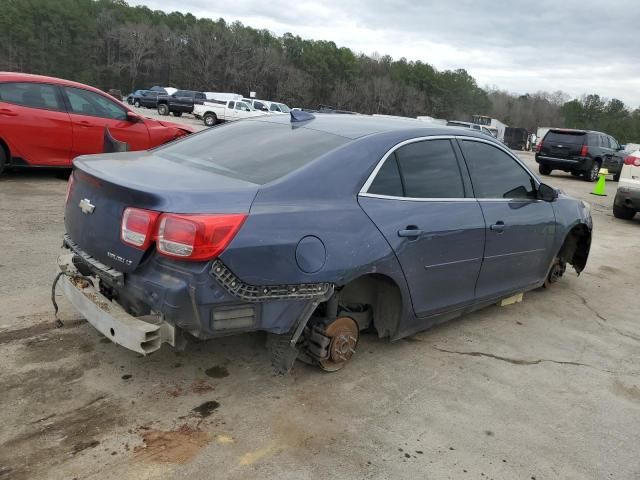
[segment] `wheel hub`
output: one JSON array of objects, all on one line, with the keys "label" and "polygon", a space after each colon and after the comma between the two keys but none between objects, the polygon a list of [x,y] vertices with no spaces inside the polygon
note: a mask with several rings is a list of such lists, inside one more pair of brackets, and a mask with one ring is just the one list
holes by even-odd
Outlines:
[{"label": "wheel hub", "polygon": [[351,317],[339,317],[330,323],[325,330],[324,335],[331,339],[328,349],[328,358],[319,362],[322,369],[326,371],[335,371],[341,369],[353,355],[359,338],[359,331],[357,323]]}]

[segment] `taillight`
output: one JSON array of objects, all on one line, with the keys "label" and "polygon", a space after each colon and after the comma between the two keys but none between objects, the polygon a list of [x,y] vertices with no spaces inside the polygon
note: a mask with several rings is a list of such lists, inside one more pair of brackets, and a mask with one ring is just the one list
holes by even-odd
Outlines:
[{"label": "taillight", "polygon": [[65,206],[68,201],[71,193],[74,181],[74,177],[73,172],[69,177],[68,181],[67,186],[65,197]]},{"label": "taillight", "polygon": [[583,145],[580,152],[580,156],[584,157],[588,155],[588,147],[585,143],[585,145]]},{"label": "taillight", "polygon": [[209,260],[221,254],[234,237],[246,219],[245,214],[191,215],[164,214],[160,218],[160,222],[158,230],[157,248],[159,253],[171,257],[194,261]]},{"label": "taillight", "polygon": [[537,144],[536,147],[536,152],[540,153],[543,143],[541,139]]},{"label": "taillight", "polygon": [[626,165],[630,165],[640,167],[640,158],[632,156],[627,156],[624,160],[624,164]]},{"label": "taillight", "polygon": [[124,243],[143,250],[146,250],[153,241],[156,228],[157,219],[160,214],[159,212],[128,207],[125,210],[122,217],[121,228],[121,239]]}]

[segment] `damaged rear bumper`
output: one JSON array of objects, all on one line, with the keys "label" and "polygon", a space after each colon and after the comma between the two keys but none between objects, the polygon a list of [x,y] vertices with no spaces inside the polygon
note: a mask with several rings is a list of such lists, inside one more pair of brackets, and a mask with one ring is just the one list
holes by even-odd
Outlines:
[{"label": "damaged rear bumper", "polygon": [[174,326],[163,320],[160,315],[149,315],[142,317],[135,317],[126,312],[119,304],[110,300],[99,292],[94,280],[90,277],[83,277],[77,270],[73,263],[73,254],[65,254],[58,257],[58,267],[62,273],[58,284],[64,295],[89,323],[105,336],[114,342],[130,350],[146,355],[159,349],[164,342],[175,346],[176,334]]}]

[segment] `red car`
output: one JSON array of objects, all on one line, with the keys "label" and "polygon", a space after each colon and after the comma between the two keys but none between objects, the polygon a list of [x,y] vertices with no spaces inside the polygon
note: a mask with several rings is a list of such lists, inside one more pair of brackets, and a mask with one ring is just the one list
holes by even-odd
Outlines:
[{"label": "red car", "polygon": [[70,167],[73,159],[79,155],[100,153],[104,151],[105,126],[109,129],[111,136],[118,141],[128,144],[128,150],[144,150],[166,143],[194,131],[190,127],[142,117],[104,92],[86,85],[57,78],[20,73],[0,72],[0,174],[6,166]]}]

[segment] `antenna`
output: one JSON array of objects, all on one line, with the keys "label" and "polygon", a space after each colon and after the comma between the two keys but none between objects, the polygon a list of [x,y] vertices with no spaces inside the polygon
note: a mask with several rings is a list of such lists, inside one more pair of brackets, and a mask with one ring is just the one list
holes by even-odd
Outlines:
[{"label": "antenna", "polygon": [[292,110],[290,113],[291,120],[289,120],[293,123],[302,122],[312,120],[316,117],[312,114],[301,110]]}]

